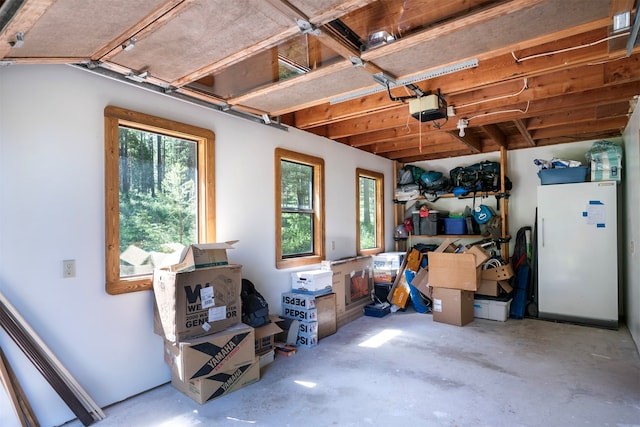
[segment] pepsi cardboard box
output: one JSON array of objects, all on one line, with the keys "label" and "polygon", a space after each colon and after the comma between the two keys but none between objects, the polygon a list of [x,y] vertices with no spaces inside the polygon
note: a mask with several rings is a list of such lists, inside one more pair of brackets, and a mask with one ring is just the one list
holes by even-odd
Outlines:
[{"label": "pepsi cardboard box", "polygon": [[182,380],[173,373],[172,374],[171,384],[177,389],[198,403],[203,404],[231,393],[256,382],[260,379],[260,373],[259,358],[255,358],[252,363],[245,364],[229,371],[220,372],[193,380]]},{"label": "pepsi cardboard box", "polygon": [[304,335],[316,335],[317,337],[319,330],[319,323],[316,321],[312,322],[299,322],[299,326],[298,333]]},{"label": "pepsi cardboard box", "polygon": [[242,265],[231,264],[223,266],[204,268],[186,272],[174,272],[162,269],[154,269],[153,284],[157,324],[155,330],[169,341],[174,343],[183,340],[219,332],[239,323],[241,319],[241,297]]},{"label": "pepsi cardboard box", "polygon": [[304,347],[313,347],[318,345],[318,335],[316,334],[305,334],[299,333],[298,335],[296,344],[299,346]]},{"label": "pepsi cardboard box", "polygon": [[293,307],[297,307],[303,309],[312,309],[316,307],[316,296],[308,294],[304,294],[292,292],[287,292],[282,294],[282,305],[285,305]]},{"label": "pepsi cardboard box", "polygon": [[317,321],[318,317],[317,309],[314,308],[306,310],[298,307],[283,305],[282,308],[282,317],[286,318],[299,320],[304,322]]},{"label": "pepsi cardboard box", "polygon": [[241,323],[217,333],[174,343],[165,340],[165,362],[170,366],[172,373],[181,380],[191,380],[221,372],[233,370],[254,361],[256,355],[254,350],[255,340],[254,328]]}]

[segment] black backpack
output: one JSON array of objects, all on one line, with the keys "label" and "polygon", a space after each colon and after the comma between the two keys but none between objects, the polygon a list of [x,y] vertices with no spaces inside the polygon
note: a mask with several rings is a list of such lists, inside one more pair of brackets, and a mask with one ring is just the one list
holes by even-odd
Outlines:
[{"label": "black backpack", "polygon": [[264,298],[256,289],[253,283],[247,279],[242,278],[242,285],[241,295],[242,307],[242,322],[253,327],[259,327],[264,325],[270,323],[268,304]]}]

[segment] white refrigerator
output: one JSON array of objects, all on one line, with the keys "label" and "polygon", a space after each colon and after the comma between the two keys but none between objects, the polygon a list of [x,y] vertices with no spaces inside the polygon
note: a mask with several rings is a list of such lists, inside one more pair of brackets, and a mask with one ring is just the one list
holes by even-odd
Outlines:
[{"label": "white refrigerator", "polygon": [[537,249],[538,281],[537,294],[539,318],[614,328],[618,328],[619,276],[617,186],[615,181],[539,185],[537,195]]}]

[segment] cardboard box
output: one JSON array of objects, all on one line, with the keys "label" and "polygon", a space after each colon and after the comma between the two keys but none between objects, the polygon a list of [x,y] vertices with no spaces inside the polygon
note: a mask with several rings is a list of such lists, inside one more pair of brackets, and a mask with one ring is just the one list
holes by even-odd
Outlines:
[{"label": "cardboard box", "polygon": [[308,335],[318,334],[318,322],[316,321],[314,322],[300,322],[298,323],[299,327],[298,332],[299,334]]},{"label": "cardboard box", "polygon": [[426,297],[431,300],[433,299],[433,287],[429,286],[429,272],[427,268],[421,268],[415,275],[413,279],[411,284],[418,289],[419,292]]},{"label": "cardboard box", "polygon": [[333,287],[332,286],[332,273],[325,270],[312,270],[310,271],[303,271],[291,273],[292,281],[292,290],[313,291],[317,291]]},{"label": "cardboard box", "polygon": [[476,266],[478,267],[482,266],[490,257],[490,254],[479,246],[472,246],[468,248],[463,249],[463,253],[475,254]]},{"label": "cardboard box", "polygon": [[259,356],[259,365],[260,369],[261,369],[270,364],[274,361],[275,357],[275,348]]},{"label": "cardboard box", "polygon": [[325,295],[316,297],[316,302],[318,330],[318,339],[321,339],[327,336],[334,334],[337,330],[336,296],[335,292]]},{"label": "cardboard box", "polygon": [[316,334],[299,334],[297,340],[296,344],[299,346],[304,347],[313,347],[318,345],[318,335]]},{"label": "cardboard box", "polygon": [[507,264],[502,266],[485,269],[482,270],[481,275],[481,281],[476,292],[477,295],[494,296],[500,295],[502,290],[506,293],[510,293],[513,289],[509,282],[509,281],[514,275],[514,274],[511,264]]},{"label": "cardboard box", "polygon": [[239,323],[241,319],[241,294],[242,266],[232,264],[230,265],[197,269],[192,271],[179,273],[158,269],[154,270],[153,285],[155,302],[154,306],[157,310],[158,330],[169,341],[174,342],[218,332]]},{"label": "cardboard box", "polygon": [[387,301],[401,308],[405,308],[409,298],[410,294],[410,289],[405,276],[402,272],[397,277],[395,282],[390,291]]},{"label": "cardboard box", "polygon": [[322,261],[322,269],[332,272],[332,290],[336,295],[336,309],[339,326],[362,315],[362,308],[371,302],[369,298],[362,298],[356,301],[347,298],[346,290],[350,290],[352,278],[356,277],[367,278],[369,290],[369,294],[373,287],[372,273],[373,267],[372,256],[358,256],[332,261],[328,260]]},{"label": "cardboard box", "polygon": [[282,294],[282,298],[281,301],[282,305],[286,305],[303,309],[311,309],[316,307],[316,296],[308,294],[304,294],[293,292],[287,292]]},{"label": "cardboard box", "polygon": [[406,254],[405,252],[385,252],[373,256],[373,263],[374,275],[376,270],[393,270],[397,271],[400,267],[402,265],[403,259]]},{"label": "cardboard box", "polygon": [[385,269],[374,269],[374,283],[386,283],[393,282],[397,274],[397,270]]},{"label": "cardboard box", "polygon": [[231,371],[225,372],[219,372],[215,374],[197,379],[183,381],[178,377],[172,374],[171,384],[176,388],[195,401],[201,404],[205,403],[231,393],[256,382],[260,379],[260,371],[259,360],[257,357],[252,363],[243,365]]},{"label": "cardboard box", "polygon": [[432,252],[443,253],[454,253],[457,251],[458,247],[454,244],[453,244],[451,240],[447,238]]},{"label": "cardboard box", "polygon": [[445,323],[458,326],[462,326],[473,321],[474,317],[474,292],[457,289],[442,288],[438,287],[433,289],[433,320],[437,322]]},{"label": "cardboard box", "polygon": [[304,321],[308,322],[313,321],[317,321],[318,316],[316,308],[307,310],[295,307],[284,305],[286,306],[282,306],[282,317],[292,319],[296,319],[300,321]]},{"label": "cardboard box", "polygon": [[[256,355],[261,355],[274,349],[275,347],[275,336],[283,331],[277,324],[272,316],[272,321],[267,324],[257,328],[255,328],[255,343],[254,347]],[[276,315],[275,319],[280,319]]]},{"label": "cardboard box", "polygon": [[218,372],[234,370],[238,367],[254,361],[255,357],[254,342],[254,328],[240,323],[224,330],[224,331],[206,336],[173,343],[166,341],[164,346],[165,354],[165,361],[170,367],[174,375],[183,380],[190,380],[214,374]]},{"label": "cardboard box", "polygon": [[230,242],[194,244],[184,248],[181,254],[180,261],[168,267],[169,271],[178,272],[190,271],[199,268],[204,268],[222,265],[228,265],[227,249],[233,249],[233,245],[238,241],[228,241]]},{"label": "cardboard box", "polygon": [[503,301],[484,299],[474,299],[474,317],[505,322],[504,321],[508,320],[511,300]]},{"label": "cardboard box", "polygon": [[481,267],[478,266],[475,253],[456,253],[434,252],[428,252],[429,282],[430,286],[436,288],[438,287],[471,291],[476,291],[481,280]]}]

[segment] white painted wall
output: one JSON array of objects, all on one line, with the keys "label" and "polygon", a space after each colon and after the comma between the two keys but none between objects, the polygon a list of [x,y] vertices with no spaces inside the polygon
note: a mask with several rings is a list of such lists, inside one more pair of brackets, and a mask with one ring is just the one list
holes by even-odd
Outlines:
[{"label": "white painted wall", "polygon": [[626,129],[623,136],[625,142],[623,178],[626,209],[625,233],[625,240],[620,247],[625,256],[625,282],[624,293],[626,321],[637,347],[640,352],[640,251],[638,246],[640,242],[640,192],[637,187],[640,182],[640,108],[636,108]]},{"label": "white painted wall", "polygon": [[[232,262],[243,264],[243,275],[253,281],[269,302],[272,313],[280,312],[279,295],[289,288],[289,270],[275,270],[273,148],[283,147],[324,158],[326,167],[326,240],[329,260],[353,255],[355,250],[355,168],[360,167],[385,173],[387,250],[393,250],[393,169],[392,162],[295,129],[285,132],[209,110],[65,66],[22,66],[0,67],[0,275],[0,290],[15,306],[94,399],[104,406],[169,381],[169,371],[162,359],[162,339],[152,333],[152,292],[109,296],[104,290],[104,200],[103,110],[106,105],[115,105],[208,128],[216,134],[217,240],[240,240],[229,256]],[[510,233],[514,236],[521,226],[534,224],[537,177],[533,159],[559,157],[581,160],[593,141],[513,151],[508,158],[509,176],[514,185],[509,206]],[[0,342],[20,380],[43,426],[58,425],[75,417],[5,333],[0,330]],[[452,167],[487,159],[498,160],[498,153],[427,162],[428,168],[448,172]],[[639,342],[639,267],[634,267],[628,293],[636,298],[628,306]],[[625,181],[638,183],[638,116],[636,111],[630,141],[634,138],[635,160],[626,160]],[[0,391],[0,426],[18,426],[6,395]],[[65,258],[77,260],[77,278],[62,280],[62,262]],[[638,219],[634,218],[636,245],[638,240]],[[633,195],[636,213],[640,203],[637,194]],[[336,241],[336,251],[331,251],[331,241]]]},{"label": "white painted wall", "polygon": [[[104,203],[103,108],[110,104],[211,129],[216,135],[217,240],[240,240],[229,256],[232,262],[243,264],[243,276],[252,280],[267,299],[274,313],[280,312],[279,295],[290,288],[290,270],[275,270],[274,193],[274,148],[283,147],[324,158],[326,170],[326,232],[328,259],[355,255],[355,169],[360,167],[385,173],[385,194],[392,195],[394,182],[392,162],[295,129],[286,132],[196,106],[70,67],[71,66],[15,66],[0,68],[0,281],[0,291],[9,299],[99,405],[105,406],[168,381],[170,377],[162,356],[162,339],[152,333],[152,293],[147,291],[110,297],[104,290]],[[0,342],[20,380],[43,427],[60,424],[75,417],[5,333],[0,330]],[[3,390],[0,394],[0,426],[18,425]],[[62,279],[62,263],[66,259],[77,260],[77,278]],[[386,229],[393,229],[392,202],[388,198]],[[336,241],[336,249],[332,252],[330,242]],[[392,236],[386,244],[393,250]]]}]

